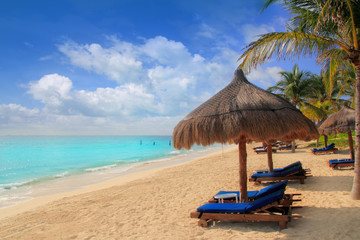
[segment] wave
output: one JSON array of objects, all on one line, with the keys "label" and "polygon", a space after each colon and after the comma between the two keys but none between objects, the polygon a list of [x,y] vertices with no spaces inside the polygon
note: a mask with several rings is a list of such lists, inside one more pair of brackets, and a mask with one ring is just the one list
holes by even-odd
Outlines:
[{"label": "wave", "polygon": [[109,165],[103,166],[92,168],[88,168],[84,170],[87,172],[94,172],[106,170],[112,168],[117,167],[117,165],[116,164],[113,164]]},{"label": "wave", "polygon": [[172,151],[171,150],[170,155],[176,155],[181,154],[181,151],[179,150],[174,150],[176,151]]},{"label": "wave", "polygon": [[36,180],[34,179],[30,179],[32,180],[28,180],[23,182],[17,182],[4,184],[0,184],[0,189],[7,190],[17,189],[19,187],[23,186],[36,182]]},{"label": "wave", "polygon": [[66,171],[62,173],[60,173],[55,175],[55,178],[61,178],[65,177],[69,175],[69,173],[70,172]]}]

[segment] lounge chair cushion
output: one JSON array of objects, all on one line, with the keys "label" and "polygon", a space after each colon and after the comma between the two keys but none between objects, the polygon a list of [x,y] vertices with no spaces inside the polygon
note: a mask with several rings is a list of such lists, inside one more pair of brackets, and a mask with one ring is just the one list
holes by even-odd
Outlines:
[{"label": "lounge chair cushion", "polygon": [[[284,181],[279,182],[271,185],[262,189],[259,191],[248,191],[247,194],[248,194],[248,198],[254,200],[277,191],[281,189],[285,189],[288,183],[288,180],[284,180]],[[239,191],[219,191],[215,196],[217,195],[231,193],[235,193],[239,198]]]},{"label": "lounge chair cushion", "polygon": [[216,213],[245,213],[247,212],[246,209],[248,207],[249,203],[207,203],[197,208],[197,212]]},{"label": "lounge chair cushion", "polygon": [[275,172],[271,173],[256,173],[251,176],[251,178],[261,178],[276,177],[281,177],[281,172]]},{"label": "lounge chair cushion", "polygon": [[251,178],[260,178],[283,177],[295,172],[302,170],[302,165],[300,162],[296,162],[294,163],[289,165],[283,168],[283,170],[274,172],[272,173],[256,173],[251,176]]},{"label": "lounge chair cushion", "polygon": [[[298,162],[295,162],[282,168],[279,168],[273,169],[273,172],[280,172],[288,169],[291,168],[298,166],[302,166],[302,163],[300,161],[296,161]],[[268,170],[256,170],[256,173],[268,173]]]},{"label": "lounge chair cushion", "polygon": [[284,189],[281,189],[273,193],[257,199],[249,204],[246,209],[249,213],[250,212],[263,207],[276,201],[280,201],[284,196]]},{"label": "lounge chair cushion", "polygon": [[355,161],[356,160],[346,159],[332,159],[334,160],[329,160],[330,165],[331,164],[335,164],[348,163],[354,163]]},{"label": "lounge chair cushion", "polygon": [[287,176],[295,172],[297,172],[303,170],[302,166],[296,166],[291,168],[290,168],[283,171],[281,171],[281,175],[282,177]]},{"label": "lounge chair cushion", "polygon": [[311,151],[315,152],[322,151],[326,151],[331,149],[335,147],[335,143],[333,143],[329,144],[327,147],[321,148],[317,148],[319,149],[315,148]]},{"label": "lounge chair cushion", "polygon": [[283,167],[281,171],[287,170],[292,168],[300,166],[301,167],[302,167],[302,163],[300,161],[296,161],[298,162],[295,162],[285,167]]},{"label": "lounge chair cushion", "polygon": [[[237,194],[237,197],[239,197],[239,191],[220,191],[216,194],[215,195],[215,196],[218,195],[222,194],[235,193]],[[252,199],[253,198],[255,197],[258,192],[259,191],[248,191],[247,194],[248,194],[248,198]]]},{"label": "lounge chair cushion", "polygon": [[288,180],[286,180],[276,183],[264,188],[257,192],[257,193],[254,198],[255,199],[257,199],[265,196],[277,191],[281,189],[285,189],[288,183]]}]

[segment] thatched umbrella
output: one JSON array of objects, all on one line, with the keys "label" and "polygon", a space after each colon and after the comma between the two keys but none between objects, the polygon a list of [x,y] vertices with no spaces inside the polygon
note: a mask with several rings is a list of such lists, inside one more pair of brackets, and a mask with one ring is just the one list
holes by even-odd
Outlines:
[{"label": "thatched umbrella", "polygon": [[[173,138],[174,147],[178,149],[184,148],[189,149],[195,143],[206,146],[215,143],[239,143],[240,186],[241,200],[247,202],[246,141],[250,140],[269,143],[268,146],[276,139],[287,141],[298,139],[308,140],[319,137],[315,125],[290,103],[286,100],[278,96],[263,90],[249,83],[245,77],[241,69],[236,69],[233,81],[227,86],[207,101],[194,110],[181,121],[177,125],[174,129]],[[271,147],[269,151],[271,156]]]},{"label": "thatched umbrella", "polygon": [[351,131],[356,129],[355,128],[355,110],[345,105],[347,103],[345,103],[341,110],[333,114],[328,118],[324,121],[318,129],[320,134],[326,136],[333,134],[344,133],[348,132],[348,141],[350,149],[351,157],[351,159],[354,159],[354,151],[352,135]]}]

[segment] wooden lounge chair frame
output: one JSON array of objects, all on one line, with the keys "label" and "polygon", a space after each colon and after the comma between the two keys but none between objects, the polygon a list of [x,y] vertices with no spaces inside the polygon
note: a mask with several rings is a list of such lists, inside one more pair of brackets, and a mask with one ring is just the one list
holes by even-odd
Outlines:
[{"label": "wooden lounge chair frame", "polygon": [[198,225],[203,227],[207,227],[211,221],[216,220],[236,221],[245,222],[278,222],[280,230],[286,228],[288,223],[291,219],[291,206],[287,207],[280,207],[278,201],[273,203],[265,206],[254,211],[250,213],[243,214],[231,213],[211,213],[191,212],[190,218],[199,218]]},{"label": "wooden lounge chair frame", "polygon": [[304,184],[307,177],[311,177],[313,175],[310,175],[310,169],[304,169],[297,171],[290,174],[286,176],[278,177],[260,177],[254,178],[250,177],[249,180],[250,182],[254,182],[256,184],[261,184],[261,182],[269,182],[287,180],[299,180],[301,184]]}]

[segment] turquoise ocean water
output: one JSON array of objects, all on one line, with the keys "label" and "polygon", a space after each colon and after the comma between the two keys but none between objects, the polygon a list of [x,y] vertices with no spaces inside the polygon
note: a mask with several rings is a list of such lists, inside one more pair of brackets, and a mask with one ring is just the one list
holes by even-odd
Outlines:
[{"label": "turquoise ocean water", "polygon": [[[93,172],[101,172],[109,169],[120,168],[146,162],[152,161],[165,160],[174,157],[189,154],[189,151],[183,150],[177,150],[173,148],[171,136],[0,136],[0,201],[1,199],[1,193],[9,195],[7,192],[13,190],[58,178],[65,178],[70,176]],[[205,147],[195,146],[191,151],[206,151]]]}]

